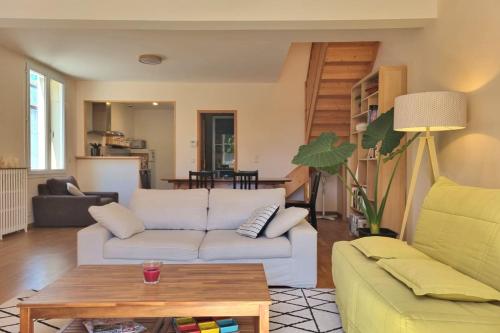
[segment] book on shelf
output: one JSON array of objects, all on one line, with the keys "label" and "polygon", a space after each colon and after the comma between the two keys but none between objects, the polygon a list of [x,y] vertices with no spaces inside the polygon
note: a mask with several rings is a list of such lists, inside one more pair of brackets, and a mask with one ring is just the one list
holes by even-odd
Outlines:
[{"label": "book on shelf", "polygon": [[356,237],[359,237],[358,228],[364,228],[368,227],[367,219],[362,215],[356,214],[351,214],[348,219],[349,225],[349,230],[350,234]]},{"label": "book on shelf", "polygon": [[365,210],[364,202],[362,198],[362,191],[367,194],[367,190],[366,186],[360,186],[362,187],[354,186],[351,189],[352,193],[351,200],[351,207],[355,210],[360,212]]},{"label": "book on shelf", "polygon": [[370,123],[376,120],[378,116],[378,105],[374,104],[373,105],[369,105],[368,114],[368,123]]}]

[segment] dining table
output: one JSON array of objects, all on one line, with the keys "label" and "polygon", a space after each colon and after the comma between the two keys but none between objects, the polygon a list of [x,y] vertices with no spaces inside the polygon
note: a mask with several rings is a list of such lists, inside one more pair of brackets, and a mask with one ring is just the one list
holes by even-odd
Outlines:
[{"label": "dining table", "polygon": [[[273,177],[267,178],[258,178],[258,188],[277,188],[284,187],[286,183],[290,182],[292,180],[288,178]],[[185,177],[181,177],[177,178],[162,178],[161,181],[165,181],[173,185],[174,189],[185,189],[189,188],[189,178]],[[214,178],[214,188],[233,188],[233,177],[226,177],[222,178]]]}]

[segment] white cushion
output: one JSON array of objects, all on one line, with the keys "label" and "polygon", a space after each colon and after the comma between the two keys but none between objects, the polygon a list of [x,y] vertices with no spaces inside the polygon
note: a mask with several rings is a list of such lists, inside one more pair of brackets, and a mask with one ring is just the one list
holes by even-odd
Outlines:
[{"label": "white cushion", "polygon": [[112,234],[121,239],[126,239],[137,233],[144,232],[144,225],[142,221],[133,214],[133,212],[117,203],[114,202],[103,206],[91,206],[88,210],[91,216],[99,223],[111,232]]},{"label": "white cushion", "polygon": [[295,207],[289,207],[278,213],[267,226],[264,232],[264,235],[269,238],[273,238],[278,237],[283,235],[291,229],[296,225],[300,223],[308,214],[308,210],[303,208]]},{"label": "white cushion", "polygon": [[68,182],[66,185],[67,186],[67,190],[71,195],[76,196],[85,196],[85,194],[80,191],[76,186],[71,183]]},{"label": "white cushion", "polygon": [[276,204],[280,204],[280,210],[284,209],[285,205],[285,188],[277,188],[275,189],[243,190],[235,189],[212,189],[210,192],[207,230],[228,229],[235,230],[249,219],[253,212],[257,209],[267,205]]},{"label": "white cushion", "polygon": [[206,230],[207,223],[208,189],[172,190],[151,190],[139,189],[134,194],[130,203],[131,210],[144,222],[146,229],[195,230]]},{"label": "white cushion", "polygon": [[199,249],[199,258],[206,260],[246,259],[257,259],[286,258],[291,257],[292,251],[290,241],[285,237],[280,237],[271,239],[264,237],[259,237],[254,239],[236,234],[236,230],[214,230],[208,231]]},{"label": "white cushion", "polygon": [[237,233],[243,236],[252,238],[256,238],[261,235],[263,231],[266,227],[269,222],[274,218],[279,208],[277,204],[266,206],[256,210],[248,220],[237,229]]},{"label": "white cushion", "polygon": [[136,235],[128,239],[122,240],[117,238],[113,238],[107,241],[104,246],[104,257],[108,259],[126,259],[149,260],[176,260],[181,261],[190,260],[194,260],[198,258],[198,250],[205,234],[205,231],[183,230],[147,230],[142,233]]}]

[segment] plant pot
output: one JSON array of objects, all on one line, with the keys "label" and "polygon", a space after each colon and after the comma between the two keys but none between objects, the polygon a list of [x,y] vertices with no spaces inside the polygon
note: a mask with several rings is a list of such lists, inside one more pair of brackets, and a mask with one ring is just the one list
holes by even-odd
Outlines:
[{"label": "plant pot", "polygon": [[380,228],[380,233],[378,234],[371,234],[370,228],[358,228],[358,232],[359,238],[364,237],[375,236],[388,237],[393,238],[397,238],[398,234],[396,232],[386,228]]}]

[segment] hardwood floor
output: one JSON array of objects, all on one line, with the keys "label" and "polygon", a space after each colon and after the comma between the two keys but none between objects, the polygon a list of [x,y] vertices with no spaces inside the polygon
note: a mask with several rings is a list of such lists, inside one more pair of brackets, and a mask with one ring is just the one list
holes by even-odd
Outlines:
[{"label": "hardwood floor", "polygon": [[347,222],[343,220],[335,221],[324,220],[318,219],[318,273],[317,288],[334,288],[334,284],[332,276],[332,268],[331,253],[333,244],[338,241],[346,240],[350,240],[351,238],[348,231],[348,226]]},{"label": "hardwood floor", "polygon": [[27,233],[21,232],[5,236],[0,243],[0,303],[14,297],[24,290],[31,289],[40,289],[52,282],[67,271],[76,266],[76,238],[77,228],[31,228]]},{"label": "hardwood floor", "polygon": [[[76,266],[76,234],[79,229],[75,228],[33,228],[27,233],[21,232],[6,236],[0,243],[0,304],[13,297],[14,297],[24,290],[31,289],[40,289],[54,281],[65,272]],[[319,231],[318,246],[318,288],[333,288],[333,283],[331,273],[331,249],[334,242],[341,240],[345,240],[349,238],[346,221],[336,221],[318,220]]]}]

